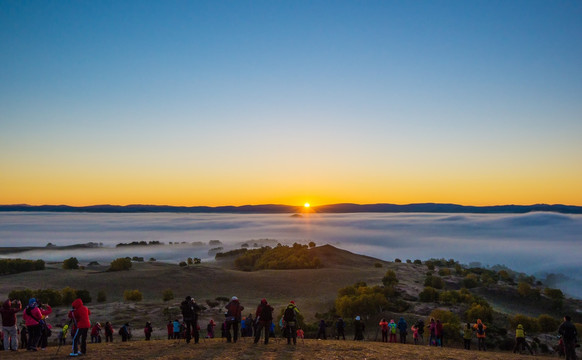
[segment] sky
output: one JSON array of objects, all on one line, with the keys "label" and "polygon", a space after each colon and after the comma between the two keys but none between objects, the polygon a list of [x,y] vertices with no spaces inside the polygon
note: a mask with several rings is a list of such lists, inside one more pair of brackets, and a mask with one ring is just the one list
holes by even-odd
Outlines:
[{"label": "sky", "polygon": [[398,203],[437,202],[473,205],[555,203],[582,205],[582,14],[581,1],[52,1],[0,1],[0,204],[57,204],[80,205],[107,204],[228,205],[263,204]]}]

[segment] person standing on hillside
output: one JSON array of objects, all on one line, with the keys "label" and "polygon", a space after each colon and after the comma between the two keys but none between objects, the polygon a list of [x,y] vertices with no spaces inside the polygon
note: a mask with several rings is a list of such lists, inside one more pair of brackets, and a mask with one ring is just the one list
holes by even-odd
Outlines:
[{"label": "person standing on hillside", "polygon": [[316,338],[317,339],[327,340],[326,339],[326,324],[324,319],[320,320],[318,332]]},{"label": "person standing on hillside", "polygon": [[463,337],[464,347],[466,350],[470,350],[471,345],[473,328],[469,322],[467,322],[465,326],[463,328]]},{"label": "person standing on hillside", "polygon": [[390,338],[389,342],[392,343],[396,343],[396,334],[397,324],[393,321],[395,320],[391,319],[388,325],[389,329],[389,338]]},{"label": "person standing on hillside", "polygon": [[289,305],[287,307],[284,312],[283,317],[283,321],[285,329],[285,333],[287,340],[287,344],[291,344],[291,339],[293,339],[293,344],[296,345],[297,339],[297,315],[299,311],[294,301],[290,301]]},{"label": "person standing on hillside", "polygon": [[336,324],[337,338],[338,341],[340,337],[341,336],[344,341],[345,339],[345,323],[341,317],[337,320]]},{"label": "person standing on hillside", "polygon": [[382,338],[382,342],[388,342],[388,332],[389,328],[388,323],[385,319],[386,318],[382,318],[379,324],[381,331]]},{"label": "person standing on hillside", "polygon": [[192,332],[194,335],[195,344],[199,344],[199,334],[197,321],[198,319],[198,312],[200,311],[200,307],[197,305],[195,300],[190,297],[192,296],[187,296],[181,304],[181,310],[184,322],[186,326],[186,343],[190,343]]},{"label": "person standing on hillside", "polygon": [[435,319],[431,317],[429,325],[427,325],[427,326],[429,330],[429,336],[428,345],[431,346],[435,346],[437,345],[436,324]]},{"label": "person standing on hillside", "polygon": [[[242,316],[242,311],[244,308],[240,303],[237,297],[233,296],[230,302],[224,307],[227,309],[226,320],[226,336],[227,342],[231,342],[236,343],[238,336],[238,324],[240,323]],[[231,327],[233,331],[233,334],[230,333]]]},{"label": "person standing on hillside", "polygon": [[361,320],[360,316],[356,316],[354,323],[354,329],[355,333],[354,340],[364,340],[364,336],[365,326],[363,322]]},{"label": "person standing on hillside", "polygon": [[571,321],[571,316],[564,316],[564,322],[559,326],[558,333],[561,335],[564,342],[566,360],[576,360],[576,351],[577,329],[575,325]]},{"label": "person standing on hillside", "polygon": [[105,331],[104,329],[106,340],[106,342],[113,342],[113,333],[114,331],[112,326],[110,322],[108,320],[105,325]]},{"label": "person standing on hillside", "polygon": [[268,344],[269,338],[270,326],[273,319],[272,314],[273,310],[274,310],[272,306],[268,304],[267,299],[263,298],[257,308],[255,316],[257,325],[255,330],[255,334],[254,343],[256,344],[260,339],[261,331],[264,327],[265,331],[264,344]]},{"label": "person standing on hillside", "polygon": [[148,341],[151,339],[151,335],[153,331],[153,329],[151,323],[152,322],[146,322],[144,329],[145,340]]},{"label": "person standing on hillside", "polygon": [[[87,349],[86,344],[87,337],[88,331],[91,326],[89,317],[91,313],[87,307],[83,305],[82,299],[78,298],[72,302],[72,309],[69,313],[69,318],[73,319],[75,326],[75,334],[73,340],[73,350],[70,356],[77,356],[86,354]],[[79,350],[79,344],[80,342],[80,352]]]},{"label": "person standing on hillside", "polygon": [[99,343],[101,342],[101,338],[100,334],[101,330],[101,325],[98,321],[93,327],[91,330],[91,343]]},{"label": "person standing on hillside", "polygon": [[474,325],[474,329],[475,329],[478,341],[478,350],[481,351],[481,350],[486,351],[486,341],[485,343],[486,337],[486,331],[485,331],[487,328],[483,323],[481,319],[478,319],[476,324]]},{"label": "person standing on hillside", "polygon": [[38,344],[40,340],[41,336],[42,326],[41,328],[42,314],[41,309],[39,309],[37,302],[35,298],[31,298],[28,305],[25,309],[23,313],[23,319],[25,322],[28,334],[28,342],[27,351],[37,351]]},{"label": "person standing on hillside", "polygon": [[17,351],[18,347],[18,339],[17,316],[16,314],[22,310],[22,303],[18,300],[12,301],[9,299],[7,299],[0,310],[0,314],[1,314],[4,339],[4,350],[8,351],[9,349],[13,351]]},{"label": "person standing on hillside", "polygon": [[527,348],[532,356],[533,355],[533,351],[529,344],[527,342],[525,338],[526,334],[524,330],[524,328],[522,324],[518,324],[515,334],[515,341],[516,339],[515,345],[513,349],[513,353],[515,353],[519,351],[521,354],[523,347],[527,347]]},{"label": "person standing on hillside", "polygon": [[406,344],[407,330],[408,326],[406,322],[403,317],[400,317],[399,321],[397,325],[398,331],[399,329],[400,343]]},{"label": "person standing on hillside", "polygon": [[173,324],[171,320],[170,320],[167,325],[167,339],[169,340],[173,338]]},{"label": "person standing on hillside", "polygon": [[180,323],[177,318],[172,322],[173,328],[173,338],[176,339],[180,339],[180,327],[181,329]]},{"label": "person standing on hillside", "polygon": [[442,322],[438,319],[436,321],[436,329],[435,333],[437,346],[443,347],[444,343],[444,331]]}]

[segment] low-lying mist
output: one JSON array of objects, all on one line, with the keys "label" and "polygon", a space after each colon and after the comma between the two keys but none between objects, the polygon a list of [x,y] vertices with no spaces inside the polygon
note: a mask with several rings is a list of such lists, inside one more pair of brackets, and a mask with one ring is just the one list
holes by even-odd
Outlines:
[{"label": "low-lying mist", "polygon": [[[47,261],[59,261],[74,256],[83,262],[105,261],[124,256],[154,257],[159,261],[179,262],[189,257],[197,257],[209,262],[214,254],[210,249],[220,246],[227,250],[240,247],[245,242],[251,247],[260,239],[274,239],[284,244],[313,241],[318,245],[329,244],[354,252],[386,260],[405,259],[453,258],[463,263],[479,262],[485,265],[503,264],[513,269],[542,277],[548,273],[562,273],[571,279],[559,284],[562,289],[573,296],[582,297],[582,271],[579,266],[582,249],[582,216],[551,213],[508,214],[397,214],[375,213],[341,214],[306,214],[299,216],[284,214],[256,215],[224,214],[90,214],[68,213],[0,213],[0,246],[44,246],[50,243],[60,246],[92,242],[102,243],[103,247],[94,249],[74,249],[54,251],[37,250],[14,254],[5,254],[1,257],[41,258]],[[117,243],[128,243],[133,241],[161,241],[167,246],[115,247]],[[209,244],[209,240],[219,240],[223,245]]]}]

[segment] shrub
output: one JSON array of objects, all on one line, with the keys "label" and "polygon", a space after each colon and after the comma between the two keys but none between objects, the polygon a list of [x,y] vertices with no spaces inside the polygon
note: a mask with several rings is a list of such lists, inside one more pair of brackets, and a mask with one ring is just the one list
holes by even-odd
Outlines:
[{"label": "shrub", "polygon": [[174,299],[174,294],[172,290],[171,289],[167,289],[162,292],[162,300],[165,302]]},{"label": "shrub", "polygon": [[196,264],[201,264],[201,259],[199,258],[195,258],[197,257],[193,258],[193,263]]},{"label": "shrub", "polygon": [[545,288],[544,290],[544,294],[549,297],[552,301],[552,303],[553,307],[557,309],[561,309],[563,305],[563,302],[564,296],[561,290],[559,289]]},{"label": "shrub", "polygon": [[109,271],[118,271],[129,270],[132,266],[131,259],[127,257],[123,258],[118,258],[111,262],[110,266],[108,270]]},{"label": "shrub", "polygon": [[79,269],[79,262],[76,257],[71,257],[71,258],[64,260],[63,263],[62,268],[65,269],[69,270],[74,269]]},{"label": "shrub", "polygon": [[133,256],[131,260],[137,262],[143,262],[144,260],[144,258],[142,257]]},{"label": "shrub", "polygon": [[416,265],[422,265],[422,261],[418,259],[416,259],[412,262]]},{"label": "shrub", "polygon": [[8,295],[10,299],[15,299],[20,301],[23,305],[23,307],[27,304],[29,299],[34,297],[33,295],[33,291],[30,289],[25,289],[21,290],[12,290]]},{"label": "shrub", "polygon": [[477,287],[479,284],[479,278],[477,275],[473,274],[467,274],[463,280],[463,283],[464,287],[468,288],[468,289]]},{"label": "shrub", "polygon": [[529,283],[521,281],[522,282],[519,282],[517,287],[517,291],[520,297],[524,297],[524,298],[529,296],[531,291],[531,286]]},{"label": "shrub", "polygon": [[560,321],[547,314],[541,314],[537,319],[540,329],[541,332],[553,332],[557,330],[560,324]]},{"label": "shrub", "polygon": [[442,278],[437,276],[432,276],[432,275],[426,277],[424,285],[432,287],[436,289],[443,289],[445,284]]},{"label": "shrub", "polygon": [[310,247],[308,248],[312,248],[316,247],[316,243],[312,241],[310,241],[308,245]]},{"label": "shrub", "polygon": [[412,260],[410,259],[406,259],[406,263],[409,264],[413,263],[412,262]]},{"label": "shrub", "polygon": [[33,296],[39,301],[45,304],[48,304],[52,306],[59,306],[63,304],[62,299],[62,295],[58,290],[48,289],[40,289],[33,292]]},{"label": "shrub", "polygon": [[384,286],[393,286],[398,283],[398,278],[397,280],[396,273],[392,270],[388,270],[382,279],[382,284],[383,282]]},{"label": "shrub", "polygon": [[14,259],[0,259],[0,275],[4,275],[13,274],[30,271],[41,270],[45,270],[45,263],[43,260],[39,260],[33,261],[34,260]]},{"label": "shrub", "polygon": [[395,263],[401,263],[402,262],[401,259],[397,258],[395,259]]},{"label": "shrub", "polygon": [[427,266],[428,270],[432,270],[431,271],[435,270],[435,266],[433,262],[431,261],[425,261],[425,265]]},{"label": "shrub", "polygon": [[156,260],[156,258],[152,257],[150,257],[149,260],[151,262],[155,262]]},{"label": "shrub", "polygon": [[448,305],[454,305],[460,302],[460,296],[459,292],[452,290],[454,291],[443,291],[443,292],[439,294],[439,302]]},{"label": "shrub", "polygon": [[451,270],[448,268],[441,268],[438,273],[441,276],[450,276],[451,274]]},{"label": "shrub", "polygon": [[220,305],[220,302],[216,301],[214,301],[207,299],[206,301],[207,305],[211,308],[214,308]]},{"label": "shrub", "polygon": [[142,293],[138,290],[125,290],[123,296],[125,301],[136,301],[134,302],[142,301],[143,297]]},{"label": "shrub", "polygon": [[77,295],[77,294],[76,290],[70,287],[66,287],[61,290],[62,299],[62,303],[66,305],[70,305],[76,299]]},{"label": "shrub", "polygon": [[379,262],[375,262],[377,263],[374,263],[374,267],[378,268],[382,268],[383,265]]},{"label": "shrub", "polygon": [[434,288],[429,286],[426,286],[423,291],[419,293],[419,300],[422,302],[435,302],[439,300],[439,295],[438,291]]},{"label": "shrub", "polygon": [[380,286],[368,287],[363,281],[339,290],[335,303],[336,310],[341,316],[348,317],[352,317],[358,315],[370,316],[386,309],[389,305],[386,294],[386,289],[379,287]]},{"label": "shrub", "polygon": [[97,302],[100,303],[106,302],[107,300],[106,294],[104,290],[100,290],[97,294]]},{"label": "shrub", "polygon": [[493,309],[488,305],[476,304],[475,302],[465,313],[465,319],[470,322],[471,321],[475,321],[480,318],[483,322],[491,322],[493,319]]},{"label": "shrub", "polygon": [[76,290],[76,297],[81,299],[83,302],[84,303],[89,303],[93,300],[92,299],[88,290],[81,289],[83,290]]},{"label": "shrub", "polygon": [[179,264],[180,267],[187,267],[188,265],[185,261],[181,261]]},{"label": "shrub", "polygon": [[540,330],[539,324],[536,318],[530,317],[521,314],[517,314],[514,316],[509,318],[510,325],[512,329],[516,329],[519,324],[523,325],[525,331],[532,333],[539,332]]}]

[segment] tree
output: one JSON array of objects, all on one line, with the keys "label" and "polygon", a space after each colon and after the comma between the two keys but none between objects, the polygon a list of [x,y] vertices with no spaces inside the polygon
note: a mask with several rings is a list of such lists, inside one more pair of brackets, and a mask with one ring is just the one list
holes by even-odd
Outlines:
[{"label": "tree", "polygon": [[174,294],[172,290],[171,289],[167,289],[162,292],[162,300],[165,302],[174,299]]},{"label": "tree", "polygon": [[131,259],[127,257],[123,258],[118,258],[111,262],[110,266],[108,270],[109,271],[118,271],[129,270],[132,266]]},{"label": "tree", "polygon": [[474,303],[465,313],[465,318],[468,322],[475,321],[478,319],[480,319],[485,322],[491,322],[493,318],[493,312],[492,308],[488,305]]},{"label": "tree", "polygon": [[398,278],[397,280],[396,273],[392,270],[388,270],[382,279],[382,284],[383,282],[384,286],[393,286],[398,283]]},{"label": "tree", "polygon": [[107,299],[106,294],[104,290],[100,290],[97,295],[97,302],[100,303],[105,302]]},{"label": "tree", "polygon": [[547,314],[541,314],[537,319],[539,324],[541,332],[553,332],[557,330],[560,324],[560,321]]},{"label": "tree", "polygon": [[316,247],[316,243],[312,241],[310,241],[308,245],[310,247],[308,248],[312,248]]},{"label": "tree", "polygon": [[84,303],[89,303],[93,300],[92,299],[88,290],[80,289],[82,290],[76,290],[76,297],[81,299],[83,302]]},{"label": "tree", "polygon": [[143,295],[140,291],[136,289],[137,290],[125,290],[123,296],[125,301],[136,301],[134,302],[142,301],[143,297]]},{"label": "tree", "polygon": [[77,295],[77,294],[76,290],[70,287],[66,287],[61,290],[62,299],[62,303],[66,305],[70,305],[76,299]]},{"label": "tree", "polygon": [[552,300],[552,304],[554,308],[558,309],[562,309],[563,303],[564,295],[560,289],[545,288],[544,290],[544,294]]},{"label": "tree", "polygon": [[426,286],[423,291],[419,293],[419,300],[422,302],[435,302],[439,300],[439,295],[438,291],[434,288],[429,286]]},{"label": "tree", "polygon": [[72,256],[71,258],[64,260],[62,265],[63,269],[69,270],[74,269],[79,269],[79,262],[77,258],[73,257]]},{"label": "tree", "polygon": [[193,260],[190,256],[187,260],[187,265],[193,265]]}]

